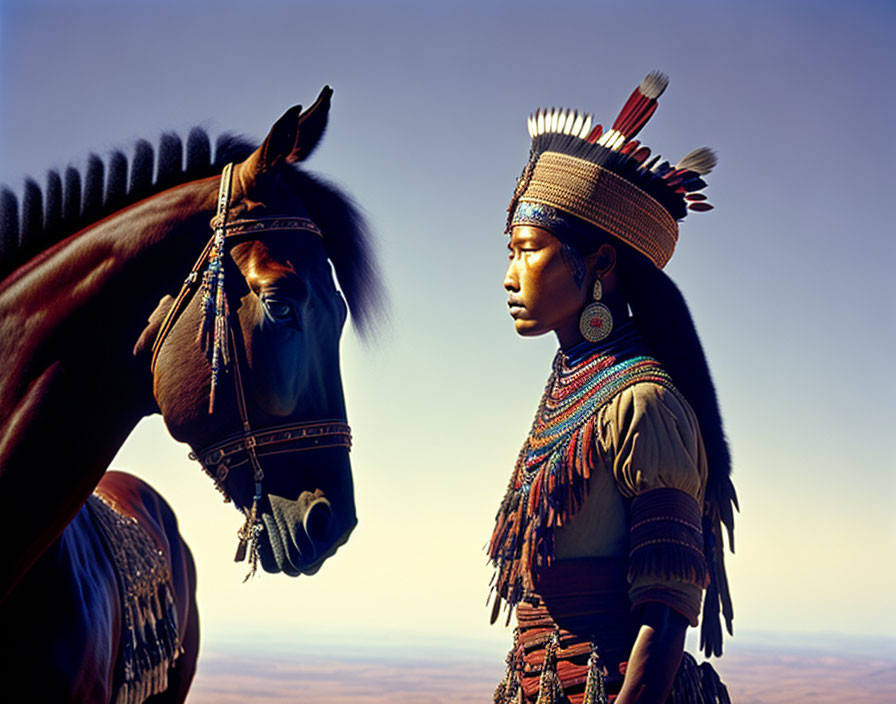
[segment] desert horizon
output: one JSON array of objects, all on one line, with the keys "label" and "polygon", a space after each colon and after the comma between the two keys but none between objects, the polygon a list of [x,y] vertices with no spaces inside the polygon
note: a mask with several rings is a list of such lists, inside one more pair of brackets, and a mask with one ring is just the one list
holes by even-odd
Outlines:
[{"label": "desert horizon", "polygon": [[[266,653],[236,653],[237,647],[210,646],[204,653],[188,700],[189,704],[228,704],[250,700],[259,704],[294,702],[317,702],[321,704],[409,704],[423,701],[434,704],[490,702],[494,688],[503,673],[503,661],[476,649],[467,658],[456,646],[448,649],[442,658],[431,650],[420,653],[399,652],[384,641],[381,655],[374,654],[376,644],[364,643],[359,650],[340,656],[326,648],[314,654],[315,647],[271,648]],[[796,701],[819,704],[849,701],[854,704],[896,701],[896,640],[817,634],[794,640],[787,634],[759,633],[729,643],[726,655],[712,662],[728,686],[732,701],[738,704],[782,704]]]}]

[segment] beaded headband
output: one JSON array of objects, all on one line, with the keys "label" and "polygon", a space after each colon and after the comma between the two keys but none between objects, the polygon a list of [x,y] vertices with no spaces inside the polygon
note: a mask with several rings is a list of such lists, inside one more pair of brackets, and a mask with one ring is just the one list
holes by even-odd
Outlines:
[{"label": "beaded headband", "polygon": [[650,149],[634,138],[656,110],[657,100],[669,82],[662,73],[652,72],[642,81],[629,98],[610,130],[604,132],[601,125],[592,126],[592,116],[573,110],[541,109],[529,117],[528,125],[532,143],[529,160],[521,175],[509,207],[508,228],[518,223],[518,206],[524,203],[546,205],[575,216],[622,240],[649,258],[657,267],[662,268],[672,255],[678,236],[678,222],[689,210],[704,211],[712,208],[700,191],[707,185],[702,179],[717,164],[714,153],[705,147],[694,150],[673,166],[658,155],[650,158]]}]

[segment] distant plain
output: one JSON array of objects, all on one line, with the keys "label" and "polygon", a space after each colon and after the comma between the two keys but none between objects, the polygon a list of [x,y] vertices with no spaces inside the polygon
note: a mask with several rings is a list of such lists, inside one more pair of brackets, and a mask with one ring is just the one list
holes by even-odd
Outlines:
[{"label": "distant plain", "polygon": [[[344,657],[296,652],[291,656],[282,653],[238,655],[232,652],[214,651],[203,654],[188,704],[233,704],[250,700],[258,704],[283,704],[289,702],[314,702],[318,704],[417,704],[469,704],[490,702],[494,686],[502,675],[503,665],[499,660],[489,661],[478,652],[466,660],[456,649],[440,659],[429,653],[419,657],[391,653],[385,643],[383,656]],[[767,635],[733,643],[724,657],[714,663],[726,683],[735,704],[831,704],[849,701],[853,704],[896,702],[896,649],[889,639],[864,640],[824,635],[814,635],[815,642],[789,645],[794,640],[785,634]]]}]

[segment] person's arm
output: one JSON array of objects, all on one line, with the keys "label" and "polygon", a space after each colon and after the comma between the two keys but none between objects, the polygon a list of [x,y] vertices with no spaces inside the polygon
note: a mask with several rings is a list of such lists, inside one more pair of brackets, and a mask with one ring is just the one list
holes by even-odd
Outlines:
[{"label": "person's arm", "polygon": [[685,634],[689,624],[685,617],[666,605],[654,602],[644,605],[641,616],[641,626],[629,658],[622,688],[615,704],[662,704],[667,699],[683,654]]}]

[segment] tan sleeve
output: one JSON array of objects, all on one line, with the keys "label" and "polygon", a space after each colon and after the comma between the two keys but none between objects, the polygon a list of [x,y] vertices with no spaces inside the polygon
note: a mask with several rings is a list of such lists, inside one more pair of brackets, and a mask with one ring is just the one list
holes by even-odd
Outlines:
[{"label": "tan sleeve", "polygon": [[702,507],[707,473],[705,452],[696,417],[689,405],[677,391],[651,382],[636,384],[617,395],[604,410],[601,440],[612,459],[612,470],[620,493],[631,500],[629,546],[629,567],[630,597],[634,608],[648,602],[661,602],[682,613],[693,626],[697,624],[707,573],[703,555],[702,526]]},{"label": "tan sleeve", "polygon": [[624,496],[631,498],[656,488],[672,488],[685,492],[702,505],[707,472],[705,452],[696,417],[689,404],[674,390],[649,381],[632,385],[612,399],[603,410],[603,426],[601,435],[613,460],[612,470],[619,489]]}]

